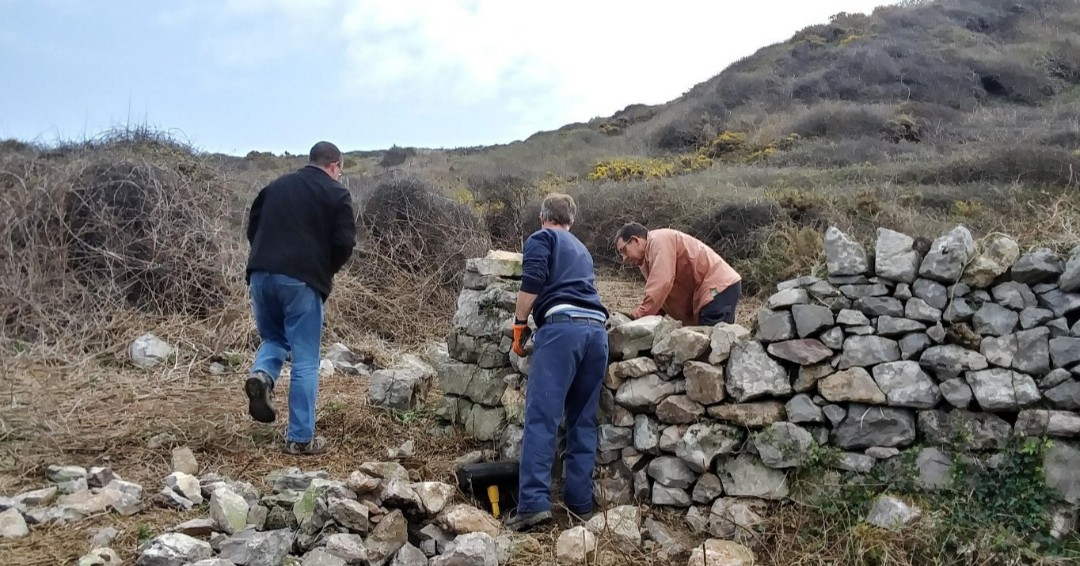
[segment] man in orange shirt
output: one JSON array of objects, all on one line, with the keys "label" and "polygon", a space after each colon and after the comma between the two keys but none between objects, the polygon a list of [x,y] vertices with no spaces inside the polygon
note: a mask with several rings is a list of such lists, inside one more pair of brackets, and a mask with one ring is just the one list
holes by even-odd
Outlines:
[{"label": "man in orange shirt", "polygon": [[618,231],[615,238],[616,249],[623,259],[637,265],[646,278],[645,295],[641,303],[630,315],[634,319],[663,312],[689,326],[696,325],[711,326],[721,322],[734,323],[736,306],[741,296],[741,276],[713,250],[698,239],[673,229],[650,230],[638,223],[628,223]]}]

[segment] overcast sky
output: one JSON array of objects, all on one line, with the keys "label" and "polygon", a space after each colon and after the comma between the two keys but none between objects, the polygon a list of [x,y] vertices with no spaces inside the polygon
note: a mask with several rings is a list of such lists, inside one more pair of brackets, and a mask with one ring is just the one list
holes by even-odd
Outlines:
[{"label": "overcast sky", "polygon": [[566,124],[612,113],[632,103],[656,104],[673,99],[738,59],[841,11],[869,13],[884,0],[667,0],[663,1],[561,0],[530,2],[503,0],[189,0],[172,2],[141,0],[0,0],[0,137],[49,143],[90,138],[109,128],[140,124],[167,131],[203,150],[239,154],[254,150],[305,153],[315,140],[329,139],[345,150],[382,149],[392,144],[425,147],[452,147],[506,143]]}]

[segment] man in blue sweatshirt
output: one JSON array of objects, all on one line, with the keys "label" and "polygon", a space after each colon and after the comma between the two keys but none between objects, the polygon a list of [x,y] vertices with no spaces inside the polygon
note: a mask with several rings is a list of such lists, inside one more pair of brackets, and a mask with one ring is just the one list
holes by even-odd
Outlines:
[{"label": "man in blue sweatshirt", "polygon": [[608,346],[605,324],[608,314],[597,292],[592,258],[588,250],[569,230],[574,220],[577,206],[569,195],[552,193],[543,200],[540,215],[542,228],[527,239],[523,252],[522,284],[517,299],[513,335],[513,350],[520,356],[525,356],[524,346],[529,336],[528,317],[531,313],[537,328],[526,390],[525,421],[519,468],[519,494],[516,513],[505,523],[508,528],[521,531],[552,521],[551,478],[559,426],[564,416],[566,428],[565,477],[563,502],[570,512],[579,516],[590,515],[593,505],[593,475],[597,445],[597,414],[602,383],[607,368]]}]

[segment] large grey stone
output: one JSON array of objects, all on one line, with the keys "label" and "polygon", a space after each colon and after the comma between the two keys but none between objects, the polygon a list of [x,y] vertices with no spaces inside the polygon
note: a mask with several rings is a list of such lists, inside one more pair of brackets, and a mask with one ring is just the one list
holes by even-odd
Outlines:
[{"label": "large grey stone", "polygon": [[384,564],[389,561],[398,550],[408,543],[408,524],[401,511],[395,509],[381,519],[364,541],[364,549],[370,564]]},{"label": "large grey stone", "polygon": [[1035,307],[1030,307],[1020,311],[1020,322],[1021,328],[1027,330],[1047,323],[1055,318],[1053,311],[1047,309]]},{"label": "large grey stone", "polygon": [[510,373],[509,368],[488,369],[472,364],[466,364],[459,362],[448,362],[437,368],[438,386],[445,393],[466,397],[472,402],[491,406],[498,405],[503,393],[507,387],[507,383],[503,378]]},{"label": "large grey stone", "polygon": [[822,281],[821,278],[814,276],[802,276],[777,283],[776,288],[779,291],[794,288],[804,287],[809,287]]},{"label": "large grey stone", "polygon": [[1016,334],[1010,334],[1000,337],[986,337],[980,344],[980,350],[990,364],[1001,367],[1006,368],[1012,367],[1013,362],[1018,351],[1018,342]]},{"label": "large grey stone", "polygon": [[854,367],[833,374],[819,381],[817,385],[820,394],[827,400],[835,403],[840,402],[854,402],[872,404],[886,404],[887,398],[868,372],[861,367]]},{"label": "large grey stone", "polygon": [[1061,368],[1069,367],[1080,361],[1080,338],[1074,337],[1057,337],[1049,339],[1049,350],[1052,363],[1054,367]]},{"label": "large grey stone", "polygon": [[994,303],[985,303],[974,314],[972,320],[974,330],[984,336],[1000,336],[1008,334],[1014,331],[1019,322],[1019,315],[1014,311]]},{"label": "large grey stone", "polygon": [[820,331],[833,325],[834,321],[834,316],[832,310],[825,306],[813,304],[797,304],[792,307],[791,310],[798,336],[802,338],[806,338],[814,335]]},{"label": "large grey stone", "polygon": [[639,357],[617,362],[610,364],[605,379],[605,385],[611,389],[617,390],[625,381],[626,379],[639,378],[658,371],[658,367],[653,359],[646,357]]},{"label": "large grey stone", "polygon": [[941,392],[932,378],[923,371],[917,362],[909,361],[899,361],[880,364],[873,367],[873,377],[879,388],[885,395],[890,406],[918,408],[932,408],[938,404],[942,398]]},{"label": "large grey stone", "polygon": [[512,313],[516,300],[516,293],[509,287],[497,283],[483,290],[464,289],[458,294],[457,309],[452,320],[452,329],[464,335],[496,342],[500,341],[503,331],[502,327],[508,318],[512,318]]},{"label": "large grey stone", "polygon": [[634,420],[633,435],[633,445],[636,450],[642,453],[651,454],[659,454],[659,448],[660,427],[658,422],[653,418],[647,415],[640,414],[635,416]]},{"label": "large grey stone", "polygon": [[798,425],[788,422],[781,422],[773,424],[753,436],[752,442],[763,464],[771,468],[790,468],[798,466],[806,461],[814,441],[810,433]]},{"label": "large grey stone", "polygon": [[632,428],[617,427],[609,424],[601,424],[598,430],[598,449],[602,451],[616,450],[620,450],[630,445],[633,437]]},{"label": "large grey stone", "polygon": [[419,408],[423,403],[430,384],[429,377],[422,369],[409,368],[378,370],[372,374],[368,392],[368,398],[371,405],[405,411]]},{"label": "large grey stone", "polygon": [[953,463],[951,458],[936,447],[924,447],[919,453],[915,461],[915,466],[918,476],[918,483],[921,488],[931,490],[947,488],[951,482],[951,476]]},{"label": "large grey stone", "polygon": [[775,500],[786,498],[789,492],[789,486],[786,473],[781,470],[770,468],[764,465],[758,457],[747,453],[742,453],[737,456],[725,458],[717,464],[717,473],[721,480],[726,495],[736,497],[752,497]]},{"label": "large grey stone", "polygon": [[963,280],[967,283],[977,288],[987,288],[1000,276],[1006,273],[1018,259],[1020,252],[1017,243],[1010,237],[999,234],[991,237],[982,253],[972,260],[965,270]]},{"label": "large grey stone", "polygon": [[912,290],[914,297],[923,301],[932,308],[943,309],[948,305],[949,293],[945,285],[929,279],[918,279],[912,285]]},{"label": "large grey stone", "polygon": [[916,278],[920,262],[919,254],[914,248],[914,240],[905,234],[884,228],[878,227],[877,232],[877,238],[875,246],[875,274],[879,277],[901,282],[912,283]]},{"label": "large grey stone", "polygon": [[657,374],[650,374],[644,377],[628,380],[620,386],[615,396],[616,402],[629,409],[637,411],[651,410],[665,398],[675,393],[676,385],[672,382],[662,380]]},{"label": "large grey stone", "polygon": [[685,489],[693,485],[697,477],[691,469],[680,459],[673,456],[661,456],[649,462],[648,471],[649,477],[666,486],[681,489]]},{"label": "large grey stone", "polygon": [[691,493],[691,498],[693,502],[707,504],[712,503],[715,499],[723,494],[723,486],[718,476],[712,473],[705,473],[700,476]]},{"label": "large grey stone", "polygon": [[1016,333],[1017,343],[1017,352],[1013,359],[1012,368],[1033,375],[1045,375],[1050,369],[1050,358],[1049,343],[1050,331],[1044,327],[1034,328],[1034,329],[1021,331]]},{"label": "large grey stone", "polygon": [[807,392],[813,390],[819,380],[835,372],[834,368],[828,363],[823,363],[810,366],[801,366],[798,370],[797,378],[793,386],[794,392]]},{"label": "large grey stone", "polygon": [[555,550],[557,561],[562,564],[570,564],[589,563],[593,562],[597,549],[597,536],[584,525],[578,525],[561,532],[556,541]]},{"label": "large grey stone", "polygon": [[1080,309],[1080,293],[1074,292],[1064,292],[1059,289],[1055,289],[1039,295],[1039,305],[1052,311],[1055,317],[1062,317],[1074,311]]},{"label": "large grey stone", "polygon": [[863,246],[832,225],[826,231],[824,245],[826,257],[826,266],[829,274],[833,276],[862,275],[866,273],[869,267],[865,250]]},{"label": "large grey stone", "polygon": [[920,517],[922,511],[917,507],[911,506],[896,497],[882,494],[875,500],[865,521],[870,524],[880,528],[895,531]]},{"label": "large grey stone", "polygon": [[957,297],[950,301],[943,314],[943,320],[950,323],[957,323],[970,321],[975,313],[975,307],[969,299],[965,297]]},{"label": "large grey stone", "polygon": [[1050,402],[1052,406],[1058,409],[1073,411],[1080,411],[1080,382],[1073,380],[1068,380],[1045,391],[1044,395]]},{"label": "large grey stone", "polygon": [[247,518],[249,510],[249,506],[245,499],[227,487],[220,487],[211,494],[209,510],[210,516],[221,531],[227,534],[234,534],[244,529],[247,523]]},{"label": "large grey stone", "polygon": [[819,337],[820,341],[827,347],[833,350],[841,350],[845,339],[844,333],[842,327],[833,327],[821,333]]},{"label": "large grey stone", "polygon": [[0,512],[0,539],[13,538],[21,538],[29,535],[29,529],[25,520],[19,509],[13,507]]},{"label": "large grey stone", "polygon": [[793,305],[800,304],[805,304],[809,302],[809,294],[805,289],[797,288],[793,288],[780,291],[770,296],[766,301],[765,307],[772,310],[779,310],[789,308]]},{"label": "large grey stone", "polygon": [[1013,280],[1021,283],[1036,284],[1056,281],[1064,270],[1064,264],[1058,255],[1051,250],[1043,248],[1022,255],[1012,267],[1011,276]]},{"label": "large grey stone", "polygon": [[1000,284],[992,288],[991,291],[994,301],[1004,306],[1017,311],[1021,311],[1027,308],[1034,308],[1037,304],[1037,297],[1028,285],[1013,281],[1008,281]]},{"label": "large grey stone", "polygon": [[666,486],[658,482],[654,482],[652,490],[652,504],[657,506],[680,507],[689,507],[691,504],[691,499],[685,489]]},{"label": "large grey stone", "polygon": [[465,432],[480,441],[491,441],[496,439],[501,431],[506,426],[505,409],[501,407],[488,407],[478,404],[474,404],[465,422]]},{"label": "large grey stone", "polygon": [[849,298],[855,299],[863,297],[877,297],[889,295],[889,287],[883,284],[879,283],[877,284],[853,285],[844,285],[839,288],[840,292],[845,296]]},{"label": "large grey stone", "polygon": [[697,473],[704,473],[710,469],[714,460],[717,456],[736,452],[745,437],[745,432],[731,425],[704,422],[690,425],[675,444],[675,455],[685,463],[688,468]]},{"label": "large grey stone", "polygon": [[652,349],[655,333],[663,321],[663,317],[658,315],[649,315],[618,326],[609,331],[609,350],[620,359],[629,359],[638,357],[641,353]]},{"label": "large grey stone", "polygon": [[843,449],[864,449],[876,446],[887,447],[902,447],[912,444],[916,437],[916,422],[911,410],[854,403],[849,406],[846,417],[841,424],[832,431],[831,439],[835,445]]},{"label": "large grey stone", "polygon": [[952,378],[940,383],[939,388],[945,399],[954,407],[963,409],[968,407],[973,397],[973,394],[970,387],[964,379],[960,378]]},{"label": "large grey stone", "polygon": [[639,548],[642,542],[641,529],[641,512],[637,506],[625,505],[596,512],[585,525],[590,530],[605,537],[614,544],[617,549],[622,552],[634,552]]},{"label": "large grey stone", "polygon": [[1080,504],[1080,476],[1077,472],[1080,467],[1080,447],[1066,442],[1058,441],[1053,443],[1045,453],[1043,466],[1046,486],[1053,490],[1068,503],[1074,505]]},{"label": "large grey stone", "polygon": [[723,400],[725,396],[724,383],[725,385],[723,367],[701,362],[690,361],[683,368],[683,374],[686,380],[686,395],[692,400],[705,405],[715,404]]},{"label": "large grey stone", "polygon": [[653,358],[661,368],[675,368],[674,371],[669,371],[669,375],[676,374],[686,362],[693,360],[704,361],[707,357],[710,344],[710,335],[695,328],[678,328],[658,340],[654,345],[652,351]]},{"label": "large grey stone", "polygon": [[769,357],[760,343],[756,341],[748,341],[737,344],[733,349],[727,368],[727,379],[725,385],[728,395],[735,401],[739,403],[765,396],[784,396],[790,394],[792,390],[787,373],[781,365]]},{"label": "large grey stone", "polygon": [[885,362],[896,361],[900,359],[900,351],[898,343],[894,340],[877,336],[850,336],[845,340],[843,350],[839,360],[838,369],[845,369],[857,366],[865,367]]},{"label": "large grey stone", "polygon": [[1002,368],[992,368],[986,370],[967,372],[964,376],[981,408],[988,411],[1015,411],[1040,401],[1041,395],[1033,379],[1028,375]]},{"label": "large grey stone", "polygon": [[252,529],[248,529],[237,533],[220,544],[219,557],[235,564],[241,564],[247,566],[279,566],[289,554],[296,538],[295,534],[290,530],[286,529],[258,532]]},{"label": "large grey stone", "polygon": [[784,405],[776,401],[766,401],[753,403],[735,404],[721,404],[712,406],[707,409],[709,416],[718,421],[731,422],[743,427],[752,428],[760,428],[785,419]]},{"label": "large grey stone", "polygon": [[919,274],[923,277],[951,284],[960,279],[966,265],[975,253],[975,245],[971,233],[966,227],[958,226],[951,231],[935,240],[920,265]]},{"label": "large grey stone", "polygon": [[870,325],[870,321],[865,314],[859,311],[851,309],[843,309],[837,314],[836,323],[843,326],[865,326]]},{"label": "large grey stone", "polygon": [[902,317],[904,314],[904,304],[899,299],[892,297],[865,297],[854,300],[854,308],[870,316],[885,316]]},{"label": "large grey stone", "polygon": [[748,544],[754,539],[759,525],[765,522],[761,515],[767,511],[767,505],[764,501],[728,497],[716,500],[711,507],[709,513],[709,533],[716,537],[744,542]]},{"label": "large grey stone", "polygon": [[881,316],[877,319],[877,333],[881,336],[894,338],[915,332],[921,332],[926,330],[926,325],[917,321],[905,318],[894,317],[885,315]]},{"label": "large grey stone", "polygon": [[913,333],[905,336],[898,341],[902,360],[918,360],[924,350],[932,345],[933,341],[929,335],[925,333]]},{"label": "large grey stone", "polygon": [[813,402],[810,396],[804,393],[799,393],[786,403],[785,410],[788,420],[793,423],[824,423],[824,417],[822,409]]},{"label": "large grey stone", "polygon": [[793,316],[789,311],[775,311],[763,308],[757,312],[757,331],[756,338],[763,342],[772,342],[793,339],[796,335],[796,331]]},{"label": "large grey stone", "polygon": [[831,404],[822,407],[822,411],[832,426],[837,426],[847,417],[847,409],[840,405]]},{"label": "large grey stone", "polygon": [[742,544],[728,540],[709,539],[700,545],[693,548],[686,566],[754,566],[757,562],[752,551]]},{"label": "large grey stone", "polygon": [[165,533],[151,540],[135,562],[135,566],[181,566],[197,561],[211,558],[214,552],[208,543],[180,533]]},{"label": "large grey stone", "polygon": [[1058,284],[1060,289],[1065,292],[1071,292],[1080,291],[1080,246],[1076,246],[1072,251],[1069,258],[1064,265],[1064,268],[1058,280]]},{"label": "large grey stone", "polygon": [[927,444],[939,446],[957,446],[961,448],[973,450],[998,450],[1004,448],[1012,434],[1012,426],[996,414],[957,409],[950,412],[936,410],[920,411],[918,415],[918,428]]},{"label": "large grey stone", "polygon": [[750,332],[745,328],[737,324],[730,324],[721,322],[715,325],[712,330],[710,340],[710,351],[708,359],[709,363],[715,365],[725,362],[728,358],[733,348],[736,344],[750,339]]},{"label": "large grey stone", "polygon": [[820,341],[812,338],[807,338],[773,343],[768,346],[767,350],[770,355],[800,365],[812,365],[832,357],[833,352]]},{"label": "large grey stone", "polygon": [[1022,435],[1035,437],[1046,436],[1073,437],[1080,435],[1080,415],[1071,411],[1045,410],[1036,409],[1019,411],[1014,427],[1014,433]]},{"label": "large grey stone", "polygon": [[1039,385],[1040,389],[1047,390],[1066,382],[1071,378],[1072,373],[1064,368],[1059,368],[1049,372],[1040,380]]},{"label": "large grey stone", "polygon": [[941,380],[959,375],[962,371],[987,369],[988,365],[986,358],[980,353],[966,349],[960,346],[950,344],[930,347],[922,355],[919,362],[923,367],[935,372]]},{"label": "large grey stone", "polygon": [[670,424],[688,424],[696,421],[704,412],[704,407],[699,403],[690,399],[687,395],[673,395],[665,399],[657,405],[656,414],[657,418],[663,423]]},{"label": "large grey stone", "polygon": [[941,320],[942,314],[942,310],[931,306],[922,299],[915,297],[911,297],[905,304],[905,309],[904,314],[906,318],[922,322],[935,323]]}]

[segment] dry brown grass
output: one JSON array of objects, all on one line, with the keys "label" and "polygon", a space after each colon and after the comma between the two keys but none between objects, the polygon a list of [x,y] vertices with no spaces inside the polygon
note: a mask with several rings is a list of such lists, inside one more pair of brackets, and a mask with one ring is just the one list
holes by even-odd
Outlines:
[{"label": "dry brown grass", "polygon": [[[281,419],[269,426],[250,420],[241,387],[247,365],[240,364],[231,375],[211,376],[204,366],[186,358],[160,370],[140,371],[120,363],[105,365],[95,361],[53,367],[22,356],[5,362],[0,369],[5,376],[0,426],[5,439],[0,444],[0,493],[11,494],[44,485],[44,470],[49,464],[108,465],[125,479],[144,485],[144,501],[163,487],[163,478],[170,472],[172,447],[189,446],[195,453],[203,473],[214,472],[233,479],[248,481],[266,491],[265,476],[272,470],[294,466],[304,469],[323,469],[341,481],[364,461],[386,461],[388,450],[412,439],[417,456],[401,461],[415,478],[455,483],[453,460],[483,445],[461,435],[437,436],[429,432],[436,423],[428,412],[402,418],[366,405],[367,378],[337,374],[320,382],[315,428],[331,442],[331,452],[316,458],[293,457],[280,452],[287,415],[288,378],[283,376],[274,395]],[[69,525],[33,530],[32,537],[0,543],[0,564],[70,563],[88,550],[85,534],[91,526],[112,525],[123,533],[114,549],[129,561],[135,553],[133,538],[136,526],[147,522],[154,534],[189,517],[170,511],[152,509],[132,517],[104,516]]]}]

